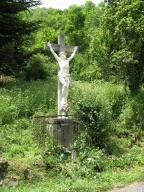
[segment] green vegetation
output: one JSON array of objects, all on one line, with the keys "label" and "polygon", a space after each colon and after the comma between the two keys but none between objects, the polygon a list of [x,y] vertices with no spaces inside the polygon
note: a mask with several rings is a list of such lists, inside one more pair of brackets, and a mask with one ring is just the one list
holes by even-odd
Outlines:
[{"label": "green vegetation", "polygon": [[[11,74],[15,76],[24,76],[27,71],[27,65],[33,65],[31,61],[34,56],[41,53],[41,58],[40,65],[47,60],[49,66],[47,70],[43,68],[43,73],[54,74],[49,71],[52,68],[54,61],[48,49],[44,51],[43,46],[46,41],[57,42],[57,37],[59,33],[64,33],[66,36],[66,43],[79,46],[79,52],[75,60],[71,65],[71,70],[73,77],[77,80],[92,81],[96,79],[122,83],[131,90],[132,93],[136,93],[140,88],[144,80],[143,72],[144,74],[143,59],[144,35],[143,31],[144,25],[143,13],[144,4],[142,0],[134,0],[131,2],[118,0],[108,1],[97,6],[89,0],[82,6],[71,6],[70,8],[63,11],[54,9],[36,8],[28,12],[25,11],[32,6],[38,5],[39,1],[26,2],[20,0],[15,3],[14,2],[9,6],[9,2],[1,3],[2,20],[0,20],[6,31],[1,34],[2,40],[2,45],[0,53],[1,63],[2,63],[1,72],[7,74]],[[7,19],[10,24],[8,29],[4,26],[7,24]],[[18,29],[18,33],[15,33],[13,26]],[[43,79],[47,77],[45,75],[37,78]],[[7,15],[8,18],[3,19],[3,15]],[[36,73],[30,73],[32,77]],[[13,11],[9,13],[10,7]],[[15,23],[12,25],[11,19]],[[29,78],[25,77],[26,79],[30,80]]]},{"label": "green vegetation", "polygon": [[[75,5],[63,11],[54,9],[38,8],[29,9],[39,4],[39,1],[9,0],[10,1],[0,2],[0,25],[2,30],[0,32],[0,58],[1,62],[0,69],[0,156],[7,159],[9,164],[8,171],[5,178],[4,183],[0,183],[0,191],[5,192],[11,192],[15,191],[22,192],[43,192],[48,191],[53,192],[100,192],[108,190],[115,186],[120,186],[130,182],[144,180],[144,90],[143,86],[144,80],[144,61],[143,57],[144,43],[144,2],[141,0],[111,0],[103,2],[97,6],[89,0],[82,6]],[[77,56],[70,64],[71,78],[72,76],[69,98],[70,114],[76,116],[80,126],[78,134],[73,146],[78,152],[78,158],[73,162],[69,155],[67,160],[61,160],[65,158],[61,156],[59,146],[52,144],[46,133],[41,130],[36,128],[33,122],[37,115],[57,115],[57,65],[49,50],[44,50],[44,44],[47,40],[57,44],[57,37],[59,33],[64,33],[66,37],[66,44],[79,46],[79,50]],[[41,133],[45,135],[43,139]]]},{"label": "green vegetation", "polygon": [[[142,90],[135,98],[126,93],[121,85],[115,85],[110,83],[100,82],[91,83],[75,82],[71,85],[71,91],[69,101],[73,107],[71,113],[75,114],[79,114],[79,119],[81,126],[81,132],[74,145],[78,150],[78,158],[75,162],[69,159],[64,162],[61,161],[58,152],[58,148],[50,144],[46,145],[39,143],[35,136],[37,134],[33,128],[32,119],[33,115],[46,113],[50,115],[56,113],[56,86],[56,80],[50,81],[45,81],[27,82],[22,84],[22,82],[11,82],[1,89],[1,94],[0,98],[1,102],[0,112],[1,116],[1,139],[0,143],[2,156],[9,160],[10,164],[7,179],[9,181],[13,175],[17,175],[19,182],[18,188],[14,189],[11,187],[3,187],[1,191],[27,191],[28,187],[32,191],[81,191],[104,191],[114,186],[134,181],[143,179],[144,153],[143,149],[144,145],[142,140],[143,136],[143,125],[142,120],[144,108],[143,102],[137,104],[137,99],[140,97],[144,98]],[[24,176],[26,171],[28,171],[28,177]],[[126,112],[129,111],[129,116]],[[8,186],[11,185],[8,181]]]},{"label": "green vegetation", "polygon": [[131,182],[144,179],[143,176],[143,170],[139,169],[135,169],[135,170],[127,172],[127,171],[120,172],[122,171],[114,172],[106,172],[100,176],[98,175],[90,179],[89,178],[85,178],[79,179],[81,178],[77,178],[69,179],[71,178],[66,178],[61,175],[60,176],[55,178],[56,179],[50,179],[48,178],[46,182],[36,183],[30,185],[28,184],[22,184],[20,188],[18,189],[12,189],[8,188],[2,189],[2,191],[7,192],[14,192],[12,191],[20,192],[24,192],[28,191],[33,192],[41,192],[45,191],[50,192],[65,192],[69,191],[78,192],[90,192],[88,191],[95,192],[101,192],[105,191],[105,190],[113,187],[117,184],[119,186],[121,186],[123,184],[127,184],[127,182]]},{"label": "green vegetation", "polygon": [[0,61],[1,59],[0,73],[3,73],[9,75],[14,75],[16,76],[19,71],[21,71],[27,56],[25,52],[23,52],[22,43],[24,40],[25,36],[30,34],[32,31],[36,30],[36,23],[27,21],[24,21],[22,17],[21,16],[21,12],[23,11],[27,11],[31,8],[39,4],[39,0],[6,0],[0,2],[0,15],[1,13],[0,22],[0,27],[1,25],[0,32]]}]

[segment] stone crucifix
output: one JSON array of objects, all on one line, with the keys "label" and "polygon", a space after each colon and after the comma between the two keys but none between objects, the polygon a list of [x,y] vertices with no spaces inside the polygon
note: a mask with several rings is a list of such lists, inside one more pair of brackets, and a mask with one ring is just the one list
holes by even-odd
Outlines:
[{"label": "stone crucifix", "polygon": [[[67,101],[69,89],[70,80],[69,67],[69,63],[75,55],[78,48],[77,46],[73,47],[67,46],[65,44],[64,35],[59,35],[58,38],[58,45],[49,42],[45,44],[45,48],[49,47],[51,52],[57,61],[59,66],[58,77],[58,115],[63,116],[67,115],[68,109],[68,103]],[[72,55],[68,58],[66,58],[66,52],[70,54]],[[59,52],[59,56],[57,55],[55,51]]]}]

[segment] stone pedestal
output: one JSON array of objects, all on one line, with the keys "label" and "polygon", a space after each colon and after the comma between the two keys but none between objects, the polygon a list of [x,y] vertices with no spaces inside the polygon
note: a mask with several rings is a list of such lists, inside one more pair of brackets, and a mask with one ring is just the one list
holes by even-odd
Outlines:
[{"label": "stone pedestal", "polygon": [[52,141],[58,145],[68,148],[69,148],[71,144],[72,144],[75,137],[77,133],[77,124],[75,120],[71,117],[60,117],[62,116],[50,117],[51,116],[46,117],[42,116],[44,117],[36,117],[34,122],[34,126],[36,126],[40,133],[39,136],[39,138],[43,139],[43,142],[45,138],[46,140],[50,138]]}]

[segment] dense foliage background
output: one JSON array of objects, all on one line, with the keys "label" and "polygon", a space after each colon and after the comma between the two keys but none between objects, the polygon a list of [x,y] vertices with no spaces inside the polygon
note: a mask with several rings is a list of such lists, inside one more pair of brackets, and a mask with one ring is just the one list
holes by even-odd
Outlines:
[{"label": "dense foliage background", "polygon": [[[79,46],[79,52],[73,63],[71,63],[71,72],[74,79],[77,80],[92,81],[96,79],[101,79],[116,82],[121,82],[133,92],[137,91],[143,83],[144,79],[143,55],[144,45],[144,4],[142,0],[124,1],[115,1],[108,1],[97,6],[89,0],[82,6],[72,6],[64,11],[53,9],[39,8],[33,9],[28,12],[22,12],[25,10],[38,3],[38,1],[19,1],[16,3],[8,1],[2,2],[0,7],[2,15],[0,22],[1,22],[1,56],[1,72],[8,74],[12,74],[16,76],[23,75],[23,78],[27,80],[34,79],[43,79],[56,74],[56,69],[55,62],[50,53],[49,50],[44,51],[43,46],[46,41],[57,42],[57,38],[58,34],[63,33],[66,35],[66,43],[70,45],[75,45]],[[39,77],[37,74],[32,72],[34,68],[44,74]],[[39,62],[41,67],[41,70],[38,66]],[[38,62],[32,62],[37,59]],[[46,63],[48,67],[44,67]]]},{"label": "dense foliage background", "polygon": [[[103,191],[121,183],[143,179],[144,153],[144,87],[143,89],[144,78],[144,0],[108,0],[102,3],[97,6],[90,1],[86,1],[85,5],[79,6],[74,5],[63,11],[51,8],[47,9],[34,6],[41,4],[38,0],[5,0],[0,2],[0,97],[0,156],[9,160],[9,172],[7,176],[8,187],[13,177],[20,183],[17,191],[46,191],[55,192],[80,191],[84,192],[88,191],[97,192]],[[78,149],[78,157],[76,161],[71,161],[70,157],[66,162],[60,160],[56,146],[52,145],[42,130],[36,128],[33,123],[34,117],[38,115],[55,115],[57,112],[57,84],[56,80],[57,74],[57,67],[56,62],[49,50],[44,50],[44,42],[50,41],[57,44],[57,38],[60,33],[64,33],[66,38],[66,44],[80,47],[79,48],[77,55],[70,64],[71,82],[69,98],[70,114],[77,116],[80,127],[80,131],[74,144],[73,147]],[[5,192],[16,190],[5,186],[1,189]]]}]

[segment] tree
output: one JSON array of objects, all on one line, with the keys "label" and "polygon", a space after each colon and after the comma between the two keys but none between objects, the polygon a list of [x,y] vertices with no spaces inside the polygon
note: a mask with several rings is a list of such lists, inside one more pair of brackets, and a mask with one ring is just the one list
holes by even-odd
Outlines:
[{"label": "tree", "polygon": [[[34,6],[38,5],[39,4],[39,0],[31,0],[33,1],[27,0],[4,0],[0,1],[0,57],[1,61],[0,72],[9,74],[14,73],[15,69],[19,66],[17,62],[18,59],[23,57],[23,55],[20,50],[20,46],[22,42],[24,35],[28,34],[33,31],[36,27],[32,22],[25,21],[21,18],[20,13],[29,9]],[[6,47],[11,47],[11,49],[10,53],[9,53],[13,59],[14,63],[13,64],[15,65],[10,66],[11,60],[7,59],[7,54]]]},{"label": "tree", "polygon": [[144,1],[140,0],[131,0],[133,1],[126,0],[121,1],[114,1],[114,4],[109,3],[105,12],[104,21],[105,30],[107,31],[107,39],[109,40],[107,45],[109,48],[107,54],[109,57],[111,69],[113,70],[113,74],[117,76],[117,77],[125,82],[133,93],[138,91],[144,80],[144,56],[143,58],[144,50]]},{"label": "tree", "polygon": [[76,5],[72,6],[67,10],[64,13],[64,14],[67,19],[65,25],[64,31],[65,33],[68,37],[68,42],[74,45],[81,45],[80,48],[82,50],[84,49],[86,45],[85,44],[85,34],[83,28],[84,30],[85,15],[84,15],[82,7],[78,6],[74,6]]}]

